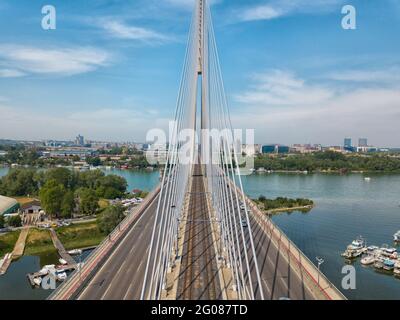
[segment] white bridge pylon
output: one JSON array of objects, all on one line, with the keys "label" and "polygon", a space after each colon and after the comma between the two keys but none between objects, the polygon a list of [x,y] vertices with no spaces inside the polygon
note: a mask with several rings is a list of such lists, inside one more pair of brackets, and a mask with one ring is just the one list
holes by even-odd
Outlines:
[{"label": "white bridge pylon", "polygon": [[[186,141],[178,141],[178,133],[184,130],[192,130],[201,129],[200,148],[200,160],[207,183],[208,192],[211,196],[211,204],[219,227],[221,246],[224,250],[236,289],[238,298],[248,300],[264,298],[249,216],[241,182],[237,151],[233,139],[233,134],[219,61],[210,8],[206,0],[196,0],[195,8],[191,24],[175,114],[175,126],[169,146],[159,196],[141,295],[141,299],[161,300],[162,292],[165,287],[168,268],[173,265],[177,255],[179,224],[184,211],[185,196],[188,192],[190,178],[194,164],[198,161],[197,152],[198,146],[193,136],[188,153]],[[200,100],[201,113],[200,128],[197,128],[197,116],[198,100]],[[217,137],[205,133],[211,131],[221,132]],[[184,161],[183,154],[189,154],[189,161]]]}]

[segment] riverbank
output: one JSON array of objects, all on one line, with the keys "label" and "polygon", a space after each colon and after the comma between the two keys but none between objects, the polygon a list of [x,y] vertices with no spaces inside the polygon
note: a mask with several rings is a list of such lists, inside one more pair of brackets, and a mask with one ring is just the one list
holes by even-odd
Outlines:
[{"label": "riverbank", "polygon": [[[67,250],[84,248],[97,246],[106,236],[99,229],[96,221],[92,221],[88,222],[82,222],[78,224],[73,224],[69,226],[60,227],[55,229],[57,235]],[[30,228],[27,238],[24,254],[25,256],[46,255],[56,253],[50,234],[50,231],[45,229]],[[12,252],[17,241],[21,231],[13,231],[0,235],[0,257],[4,256],[7,253]]]},{"label": "riverbank", "polygon": [[283,213],[291,213],[297,211],[304,213],[307,213],[311,211],[314,207],[314,205],[309,205],[305,206],[301,206],[289,208],[290,207],[274,209],[266,210],[263,209],[262,212],[268,215],[275,215]]},{"label": "riverbank", "polygon": [[10,253],[12,252],[21,232],[19,229],[18,231],[8,232],[9,233],[0,234],[0,260],[6,253]]},{"label": "riverbank", "polygon": [[272,215],[281,213],[285,212],[290,213],[296,211],[298,211],[306,213],[310,211],[314,206],[314,201],[309,199],[299,198],[293,199],[285,197],[278,197],[274,199],[269,199],[264,196],[259,196],[259,199],[253,199],[253,201],[262,212],[268,215]]}]

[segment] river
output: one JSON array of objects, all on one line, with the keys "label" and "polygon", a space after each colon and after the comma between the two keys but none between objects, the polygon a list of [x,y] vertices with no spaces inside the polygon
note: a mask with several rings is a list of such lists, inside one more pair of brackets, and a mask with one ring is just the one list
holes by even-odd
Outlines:
[{"label": "river", "polygon": [[[273,219],[277,224],[314,263],[317,256],[324,258],[321,269],[336,286],[341,289],[342,267],[346,264],[340,255],[351,241],[361,234],[366,239],[369,245],[381,245],[386,243],[392,246],[392,236],[400,227],[400,175],[369,175],[372,179],[367,182],[362,174],[339,175],[329,174],[261,174],[243,177],[243,185],[247,194],[252,197],[263,195],[270,198],[280,196],[296,198],[301,197],[313,199],[316,205],[309,213],[294,212],[290,214],[277,215]],[[375,272],[372,267],[363,267],[357,260],[354,264],[356,271],[356,290],[341,290],[349,299],[398,299],[400,295],[400,281],[391,276]],[[24,281],[29,286],[25,277],[26,273],[37,269],[37,257],[25,257],[13,264],[5,278],[0,278],[0,300],[8,296],[13,297],[39,299],[44,297],[47,293],[39,294],[30,289],[15,295],[11,293],[15,284]],[[114,169],[105,172],[109,174],[117,174],[127,178],[129,190],[136,189],[151,190],[156,186],[159,180],[159,172],[131,171]],[[7,169],[0,167],[0,176],[6,174]],[[25,263],[31,267],[23,266],[25,259],[31,259]],[[7,293],[3,293],[5,289],[12,290]]]}]

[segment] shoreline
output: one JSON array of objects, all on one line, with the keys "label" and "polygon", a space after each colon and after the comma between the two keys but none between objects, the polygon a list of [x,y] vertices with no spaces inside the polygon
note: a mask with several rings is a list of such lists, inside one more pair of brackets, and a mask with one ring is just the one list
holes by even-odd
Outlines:
[{"label": "shoreline", "polygon": [[271,170],[259,171],[255,170],[255,171],[251,173],[256,175],[259,174],[274,174],[278,173],[291,174],[301,174],[305,175],[310,174],[336,174],[344,176],[344,175],[357,174],[385,174],[400,175],[400,171],[364,171],[358,170],[343,172],[339,170],[329,170],[331,171],[323,170],[321,171],[317,170],[313,171],[291,170]]},{"label": "shoreline", "polygon": [[286,212],[287,213],[297,211],[301,212],[302,211],[306,211],[306,209],[308,213],[310,211],[315,207],[315,203],[314,205],[300,206],[290,208],[286,207],[287,208],[282,208],[270,209],[266,210],[257,205],[257,206],[261,211],[267,215],[271,216]]}]

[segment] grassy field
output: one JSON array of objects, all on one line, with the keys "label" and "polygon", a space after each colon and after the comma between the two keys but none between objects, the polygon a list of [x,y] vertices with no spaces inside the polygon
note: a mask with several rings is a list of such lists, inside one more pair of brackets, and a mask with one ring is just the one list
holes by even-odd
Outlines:
[{"label": "grassy field", "polygon": [[15,244],[18,239],[20,232],[21,231],[14,231],[3,235],[0,235],[0,258],[1,258],[7,253],[11,253],[13,250]]},{"label": "grassy field", "polygon": [[40,254],[56,252],[56,250],[53,245],[50,235],[50,232],[47,230],[43,230],[31,228],[28,235],[25,250],[24,255],[40,255]]},{"label": "grassy field", "polygon": [[61,242],[63,243],[64,247],[68,250],[87,247],[96,246],[107,236],[100,232],[97,226],[97,222],[87,222],[89,223],[84,223],[61,227],[57,228],[56,232]]}]

